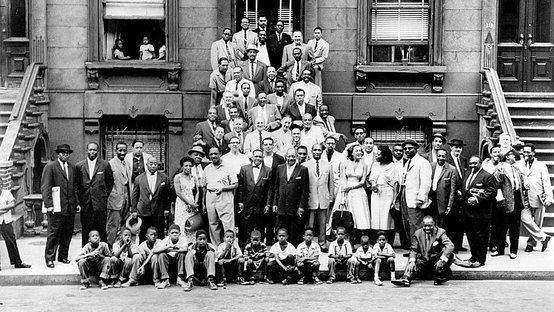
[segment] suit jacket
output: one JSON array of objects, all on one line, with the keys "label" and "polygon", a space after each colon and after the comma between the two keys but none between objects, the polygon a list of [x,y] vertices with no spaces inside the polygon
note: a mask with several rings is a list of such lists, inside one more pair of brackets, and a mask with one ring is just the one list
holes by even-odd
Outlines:
[{"label": "suit jacket", "polygon": [[329,208],[329,204],[334,201],[334,178],[333,169],[330,163],[328,162],[322,157],[319,161],[319,176],[317,175],[316,168],[316,163],[315,159],[311,159],[302,165],[308,168],[309,178],[309,190],[308,209],[321,209],[325,210]]},{"label": "suit jacket", "polygon": [[[244,152],[250,159],[252,155],[252,152],[256,149],[260,149],[264,148],[260,145],[259,133],[257,129],[253,131],[248,133],[245,138],[243,146]],[[268,137],[272,137],[270,133],[264,130],[262,132],[262,140]]]},{"label": "suit jacket", "polygon": [[[224,103],[221,103],[216,106],[217,118],[217,122],[218,124],[222,124],[223,121],[226,120],[225,108],[223,107]],[[237,105],[239,118],[240,117],[242,117],[246,122],[245,114],[240,105]]]},{"label": "suit jacket", "polygon": [[272,189],[273,177],[271,168],[261,165],[259,176],[257,181],[254,181],[253,168],[252,163],[241,167],[238,179],[237,202],[245,204],[243,213],[247,215],[254,214],[263,214],[266,206],[271,207],[271,198],[270,193]]},{"label": "suit jacket", "polygon": [[242,136],[239,136],[233,131],[230,132],[224,135],[224,140],[229,144],[230,139],[233,137],[237,136],[239,138],[240,142],[240,143],[239,149],[242,153],[244,149],[244,143],[246,139],[248,132],[244,131],[242,132]]},{"label": "suit jacket", "polygon": [[525,188],[528,190],[529,203],[532,208],[539,208],[544,206],[539,197],[546,195],[546,199],[554,203],[552,188],[548,170],[546,164],[535,158],[530,168],[528,168],[524,162],[521,164],[520,169],[523,175]]},{"label": "suit jacket", "polygon": [[257,40],[257,33],[254,32],[250,30],[246,30],[247,40],[246,44],[244,41],[244,30],[240,29],[240,30],[234,33],[232,38],[233,44],[234,42],[237,46],[238,50],[244,55],[246,55],[246,49],[249,45],[256,44]]},{"label": "suit jacket", "polygon": [[277,213],[280,215],[292,215],[296,214],[299,208],[306,210],[309,196],[309,178],[308,169],[300,164],[296,164],[289,180],[287,177],[287,164],[280,164],[276,170],[274,188],[273,205],[278,207]]},{"label": "suit jacket", "polygon": [[511,180],[508,176],[508,170],[512,171],[511,170],[511,165],[506,163],[500,163],[496,166],[491,162],[488,168],[482,167],[495,177],[497,184],[497,190],[501,192],[503,199],[501,200],[495,197],[495,202],[498,212],[511,213],[514,209],[514,187]]},{"label": "suit jacket", "polygon": [[[293,49],[296,47],[294,43],[293,43],[286,45],[283,49],[283,53],[281,61],[281,64],[286,64],[291,61],[294,61],[293,53]],[[300,47],[302,50],[302,60],[306,61],[310,61],[313,57],[313,51],[310,46],[304,43],[301,43]]]},{"label": "suit jacket", "polygon": [[196,124],[195,130],[195,134],[193,135],[200,135],[202,136],[202,140],[209,146],[214,146],[215,144],[214,130],[210,124],[209,120],[205,120]]},{"label": "suit jacket", "polygon": [[276,105],[279,109],[281,113],[282,117],[286,108],[293,103],[294,103],[294,99],[289,94],[285,93],[283,95],[283,102],[281,107],[279,107],[279,105],[277,101],[277,97],[276,93],[272,93],[267,96],[269,103]]},{"label": "suit jacket", "polygon": [[[334,192],[335,196],[338,192],[338,190],[340,183],[340,164],[346,159],[345,155],[335,150],[332,155],[331,158],[330,163],[332,167],[333,171],[334,183]],[[327,153],[325,150],[322,155],[322,158],[328,159]]]},{"label": "suit jacket", "polygon": [[75,214],[78,200],[75,166],[67,161],[69,179],[66,175],[64,170],[58,160],[50,162],[44,167],[41,180],[41,190],[44,206],[47,208],[53,207],[52,190],[53,187],[60,187],[60,194],[61,214],[66,215]]},{"label": "suit jacket", "polygon": [[424,154],[422,154],[423,159],[424,158],[430,163],[436,162],[436,160],[433,160],[433,150],[431,147],[431,151],[428,152]]},{"label": "suit jacket", "polygon": [[[292,104],[285,108],[285,110],[282,115],[290,115],[292,120],[292,121],[301,120],[304,118],[302,117],[297,104],[296,103],[292,103]],[[313,116],[317,116],[317,112],[316,107],[310,104],[303,104],[306,106],[305,111],[305,113],[309,113]]]},{"label": "suit jacket", "polygon": [[[307,95],[306,88],[310,89],[309,90],[310,96],[309,98],[304,98],[305,103],[308,103],[317,107],[318,107],[323,103],[322,98],[322,93],[321,88],[314,83],[310,82],[306,85],[303,81],[299,81],[292,84],[290,87],[289,95],[294,96],[295,91],[299,89],[303,89]],[[316,117],[313,114],[312,117]]]},{"label": "suit jacket", "polygon": [[120,210],[124,209],[129,197],[129,186],[130,182],[127,174],[126,165],[122,164],[120,160],[116,156],[109,161],[111,169],[112,167],[113,174],[114,184],[107,201],[107,209],[112,210]]},{"label": "suit jacket", "polygon": [[[435,204],[440,215],[443,215],[447,209],[451,209],[453,207],[454,201],[456,197],[457,187],[458,184],[457,179],[458,175],[455,168],[451,165],[447,163],[445,163],[437,184],[437,188],[435,192]],[[433,181],[437,167],[437,163],[431,163],[432,169],[431,181]]]},{"label": "suit jacket", "polygon": [[92,179],[89,176],[89,171],[87,159],[80,161],[76,166],[76,174],[77,186],[79,197],[79,202],[83,212],[88,211],[90,207],[94,211],[106,211],[108,198],[114,185],[114,178],[112,170],[108,162],[97,157]]},{"label": "suit jacket", "polygon": [[278,39],[277,33],[275,31],[267,33],[267,41],[269,50],[268,50],[270,61],[273,66],[277,68],[281,66],[282,59],[283,53],[283,48],[287,45],[292,43],[292,39],[290,35],[284,32],[281,33],[281,40]]},{"label": "suit jacket", "polygon": [[291,61],[283,63],[283,64],[277,71],[279,75],[285,75],[286,73],[287,85],[290,86],[294,83],[301,80],[301,75],[303,71],[307,69],[312,70],[313,70],[311,63],[302,58],[300,65],[300,68],[297,81],[296,76],[294,73],[296,63],[294,59]]},{"label": "suit jacket", "polygon": [[317,43],[317,48],[315,47],[316,43],[316,39],[310,39],[307,44],[312,49],[313,53],[313,57],[315,61],[315,63],[320,69],[321,71],[323,68],[323,64],[328,57],[329,51],[329,43],[323,39],[320,39]]},{"label": "suit jacket", "polygon": [[452,256],[454,248],[453,244],[446,234],[445,230],[441,228],[435,227],[430,238],[429,243],[426,243],[426,234],[422,227],[415,231],[411,239],[410,258],[423,259],[421,260],[429,261],[432,259],[436,259],[443,255],[448,259]]},{"label": "suit jacket", "polygon": [[222,155],[227,154],[225,153],[229,152],[230,148],[229,148],[227,140],[226,141],[224,137],[221,139],[221,143],[219,145],[216,139],[214,139],[214,143],[215,145],[208,147],[212,147],[216,146],[219,147]]},{"label": "suit jacket", "polygon": [[[124,161],[125,159],[127,174],[128,179],[129,177],[129,190],[130,194],[132,194],[134,185],[131,182],[132,173],[133,169],[133,153],[131,152],[126,155]],[[142,153],[143,157],[143,164],[146,172],[147,168],[147,162],[148,160],[152,155],[144,152]]]},{"label": "suit jacket", "polygon": [[257,91],[256,89],[256,94],[258,94],[262,92],[268,95],[275,92],[275,84],[277,80],[277,78],[276,78],[270,83],[268,78],[266,77],[265,79],[258,83],[257,87],[256,85]]},{"label": "suit jacket", "polygon": [[226,45],[223,38],[212,43],[211,47],[210,56],[210,61],[212,70],[218,70],[218,60],[222,57],[227,57],[229,60],[229,66],[231,69],[239,65],[240,61],[244,55],[238,48],[238,47],[234,42],[230,41],[228,43],[229,51],[232,55],[228,55]]},{"label": "suit jacket", "polygon": [[146,174],[150,174],[148,171],[138,176],[135,180],[132,197],[133,198],[132,202],[133,204],[131,212],[136,212],[140,216],[164,216],[164,211],[169,210],[170,206],[171,183],[168,176],[161,172],[157,172],[156,186],[153,194],[149,186]]},{"label": "suit jacket", "polygon": [[244,76],[245,77],[253,82],[256,88],[256,90],[258,89],[258,85],[267,78],[267,65],[259,61],[255,61],[256,66],[255,71],[253,78],[254,79],[250,79],[251,77],[251,70],[250,61],[248,60],[241,66],[243,70]]},{"label": "suit jacket", "polygon": [[[490,219],[492,212],[492,205],[497,192],[497,182],[493,175],[492,175],[485,170],[481,168],[473,179],[468,188],[466,188],[467,181],[471,175],[471,171],[468,171],[464,177],[462,184],[462,202],[464,206],[464,212],[465,216],[471,218]],[[471,189],[479,190],[479,194],[475,197],[478,199],[478,204],[474,206],[470,206],[467,202],[467,199],[473,196],[470,192]]]},{"label": "suit jacket", "polygon": [[[270,104],[265,104],[265,112],[267,120],[267,124],[268,124],[271,131],[278,129],[281,125],[281,115],[279,110],[276,105]],[[248,118],[250,125],[250,130],[254,129],[259,116],[258,111],[259,107],[260,106],[256,105],[248,111]]]},{"label": "suit jacket", "polygon": [[407,206],[410,208],[415,208],[417,199],[425,203],[428,199],[428,194],[431,187],[432,177],[432,169],[429,162],[418,154],[417,154],[412,158],[405,174],[405,190]]}]

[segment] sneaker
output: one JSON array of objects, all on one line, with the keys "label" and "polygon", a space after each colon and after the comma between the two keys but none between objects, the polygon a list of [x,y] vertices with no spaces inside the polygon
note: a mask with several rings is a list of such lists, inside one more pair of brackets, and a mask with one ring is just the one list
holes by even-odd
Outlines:
[{"label": "sneaker", "polygon": [[349,281],[351,284],[357,284],[357,280],[354,278],[350,278]]},{"label": "sneaker", "polygon": [[383,282],[378,278],[377,278],[375,279],[374,280],[374,284],[378,286],[383,286]]},{"label": "sneaker", "polygon": [[163,280],[162,282],[158,283],[157,288],[158,289],[164,289],[170,286],[169,280],[167,279]]},{"label": "sneaker", "polygon": [[329,284],[333,284],[335,280],[334,278],[329,278],[326,283]]},{"label": "sneaker", "polygon": [[122,286],[121,280],[120,282],[119,280],[112,286],[115,288],[121,288]]},{"label": "sneaker", "polygon": [[131,280],[129,280],[121,285],[122,288],[127,288],[132,286],[136,286],[138,283],[136,281],[129,279]]},{"label": "sneaker", "polygon": [[88,283],[82,283],[82,284],[79,289],[81,290],[85,290],[89,288],[90,286],[90,284]]},{"label": "sneaker", "polygon": [[185,292],[188,292],[192,290],[193,285],[192,278],[190,278],[182,285],[184,286],[182,286]]},{"label": "sneaker", "polygon": [[513,253],[510,253],[509,257],[511,258],[509,259],[516,259],[517,258],[517,254]]},{"label": "sneaker", "polygon": [[526,252],[532,252],[534,247],[529,245],[528,244],[524,250]]},{"label": "sneaker", "polygon": [[496,250],[495,250],[491,252],[490,256],[493,257],[499,256],[501,254]]},{"label": "sneaker", "polygon": [[320,285],[324,283],[322,282],[317,276],[313,278],[314,282],[316,285]]},{"label": "sneaker", "polygon": [[208,279],[207,284],[209,289],[212,290],[217,290],[218,288],[213,281],[213,279]]},{"label": "sneaker", "polygon": [[104,281],[102,280],[100,280],[99,285],[102,290],[107,290],[108,288],[108,287]]},{"label": "sneaker", "polygon": [[247,282],[243,277],[239,276],[236,281],[238,283],[236,284],[244,285],[248,285],[250,284],[248,280]]},{"label": "sneaker", "polygon": [[304,283],[304,277],[302,277],[298,280],[297,284],[299,285],[303,285]]},{"label": "sneaker", "polygon": [[179,287],[184,287],[185,283],[185,281],[183,281],[181,277],[178,277],[177,280],[176,285],[181,286]]}]

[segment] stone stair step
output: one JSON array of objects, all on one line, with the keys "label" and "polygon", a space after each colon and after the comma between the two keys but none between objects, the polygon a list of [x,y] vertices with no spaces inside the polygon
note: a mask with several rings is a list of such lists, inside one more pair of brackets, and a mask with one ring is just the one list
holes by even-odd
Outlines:
[{"label": "stone stair step", "polygon": [[510,99],[510,100],[514,99],[518,100],[525,99],[554,99],[554,92],[540,92],[542,93],[535,92],[537,93],[529,92],[504,92],[504,95],[507,100]]}]

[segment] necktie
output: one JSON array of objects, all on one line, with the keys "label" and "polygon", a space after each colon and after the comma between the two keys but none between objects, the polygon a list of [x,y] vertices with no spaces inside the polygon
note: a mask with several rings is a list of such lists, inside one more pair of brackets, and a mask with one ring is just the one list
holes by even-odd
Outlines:
[{"label": "necktie", "polygon": [[254,78],[254,62],[252,61],[251,60],[250,76],[250,77],[253,82]]},{"label": "necktie", "polygon": [[458,155],[456,158],[455,156],[455,162],[456,168],[460,177],[460,178],[464,178],[463,177],[460,165],[460,160]]},{"label": "necktie", "polygon": [[295,81],[298,81],[300,76],[300,62],[298,61],[296,61],[296,68]]},{"label": "necktie", "polygon": [[320,176],[319,161],[320,160],[316,160],[316,175],[319,176]]},{"label": "necktie", "polygon": [[431,236],[430,234],[426,234],[425,245],[425,251],[429,250],[430,244]]},{"label": "necktie", "polygon": [[69,176],[67,163],[65,161],[64,166],[64,170],[67,178],[69,181]]},{"label": "necktie", "polygon": [[333,151],[329,152],[327,154],[328,161],[331,162],[332,157],[333,153]]},{"label": "necktie", "polygon": [[246,49],[247,46],[247,32],[248,31],[244,30],[244,45]]},{"label": "necktie", "polygon": [[229,46],[227,41],[225,44],[225,45],[228,59],[231,60],[232,56],[230,52]]},{"label": "necktie", "polygon": [[235,91],[238,91],[239,82],[237,81],[236,80],[235,87]]},{"label": "necktie", "polygon": [[278,41],[281,41],[281,33],[277,33],[278,39]]},{"label": "necktie", "polygon": [[263,145],[262,131],[259,131],[259,147],[261,148]]},{"label": "necktie", "polygon": [[315,44],[314,51],[317,50],[318,42],[318,40],[316,40]]}]

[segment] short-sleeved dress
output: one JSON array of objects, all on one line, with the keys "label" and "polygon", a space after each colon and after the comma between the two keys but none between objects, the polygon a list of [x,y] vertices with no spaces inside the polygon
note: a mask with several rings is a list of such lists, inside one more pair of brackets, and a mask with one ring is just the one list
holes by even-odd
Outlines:
[{"label": "short-sleeved dress", "polygon": [[369,180],[374,181],[377,186],[378,191],[373,193],[371,197],[371,229],[378,230],[390,230],[394,229],[394,221],[390,213],[390,208],[394,201],[394,188],[399,181],[399,175],[397,166],[393,163],[382,165],[377,162],[373,164]]},{"label": "short-sleeved dress", "polygon": [[[181,236],[186,240],[187,244],[195,243],[195,238],[196,232],[190,232],[185,229],[186,222],[189,218],[195,214],[195,211],[191,210],[190,206],[181,199],[182,198],[177,197],[175,204],[175,218],[174,223],[180,226],[181,230]],[[175,182],[179,181],[179,183],[174,183],[176,188],[180,186],[180,190],[175,190],[181,192],[190,201],[194,201],[196,188],[197,179],[193,175],[187,176],[182,173],[180,173],[175,176],[174,180]]]},{"label": "short-sleeved dress", "polygon": [[[363,187],[353,189],[346,193],[342,191],[342,187],[340,187],[335,204],[334,210],[338,209],[338,206],[344,201],[346,204],[347,208],[352,214],[355,229],[363,230],[370,229],[370,225],[371,221],[369,205],[367,195]],[[346,178],[346,185],[349,186],[359,183],[363,177],[364,163],[360,161],[360,162],[347,161],[345,172]],[[343,199],[346,194],[345,201]]]}]

